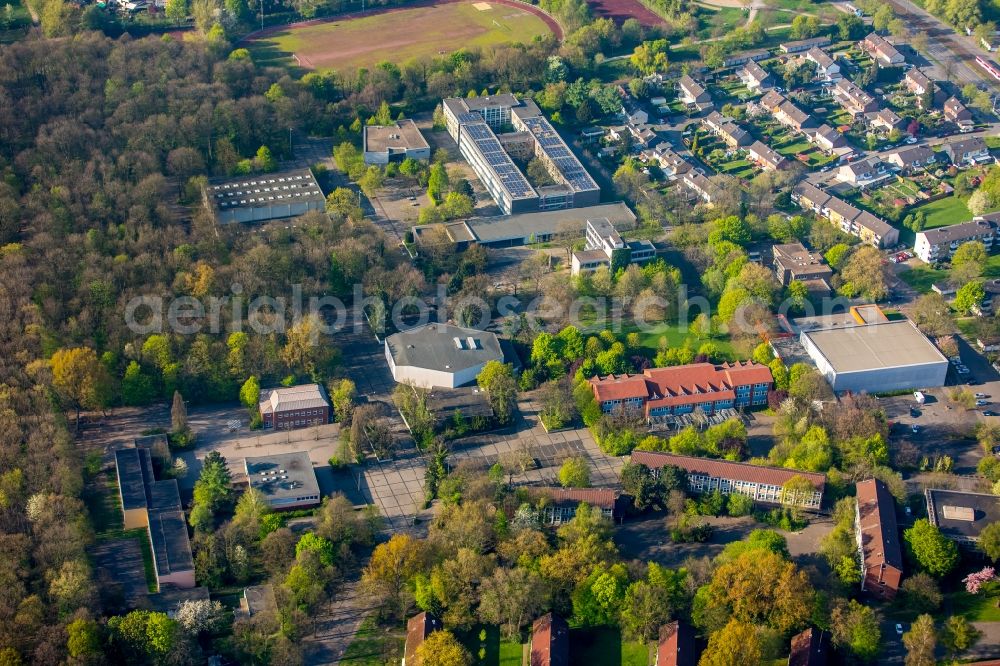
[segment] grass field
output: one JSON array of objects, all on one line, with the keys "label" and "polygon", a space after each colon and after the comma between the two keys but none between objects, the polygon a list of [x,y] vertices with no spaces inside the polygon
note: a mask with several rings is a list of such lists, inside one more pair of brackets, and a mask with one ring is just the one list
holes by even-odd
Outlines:
[{"label": "grass field", "polygon": [[966,205],[967,197],[950,196],[909,210],[908,213],[914,213],[918,211],[924,211],[927,217],[925,229],[929,229],[956,224],[970,220],[972,216]]},{"label": "grass field", "polygon": [[599,627],[587,629],[571,629],[570,644],[570,664],[589,664],[595,666],[645,666],[649,663],[647,647],[640,643],[626,642],[617,628]]},{"label": "grass field", "polygon": [[[513,41],[528,42],[537,36],[549,34],[550,29],[539,16],[521,8],[492,3],[453,2],[444,4],[394,10],[354,18],[292,26],[255,39],[248,44],[256,62],[278,62],[307,69],[349,71],[364,67],[372,67],[383,61],[402,63],[417,58],[444,55],[462,48],[490,46]],[[383,35],[385,39],[373,39],[373,35]]]}]

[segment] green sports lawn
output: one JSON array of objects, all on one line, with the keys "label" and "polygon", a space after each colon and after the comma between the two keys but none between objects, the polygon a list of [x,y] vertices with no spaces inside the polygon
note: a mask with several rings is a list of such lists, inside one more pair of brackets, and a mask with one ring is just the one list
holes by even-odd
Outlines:
[{"label": "green sports lawn", "polygon": [[[537,36],[549,34],[549,28],[537,15],[520,8],[486,2],[454,2],[445,4],[395,10],[354,18],[294,26],[273,33],[250,42],[249,47],[256,61],[278,61],[307,69],[349,71],[387,61],[399,64],[417,58],[448,54],[461,48],[489,46],[513,41],[528,42]],[[373,40],[373,35],[383,36]]]}]

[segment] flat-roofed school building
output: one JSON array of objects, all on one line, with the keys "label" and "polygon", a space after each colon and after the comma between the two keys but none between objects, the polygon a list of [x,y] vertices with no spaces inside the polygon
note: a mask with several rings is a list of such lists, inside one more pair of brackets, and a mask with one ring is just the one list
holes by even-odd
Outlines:
[{"label": "flat-roofed school building", "polygon": [[978,544],[981,531],[989,524],[1000,521],[1000,497],[990,494],[941,489],[925,489],[925,495],[929,521],[940,529],[941,533],[963,546],[970,547]]},{"label": "flat-roofed school building", "polygon": [[384,165],[393,162],[400,162],[408,158],[425,161],[429,160],[431,155],[428,143],[413,120],[405,119],[388,126],[377,125],[364,127],[363,134],[363,140],[364,160],[366,164]]},{"label": "flat-roofed school building", "polygon": [[260,223],[300,216],[312,211],[325,211],[326,201],[321,189],[309,168],[234,178],[211,180],[203,192],[204,203],[219,224],[247,223]]},{"label": "flat-roofed school building", "polygon": [[288,453],[244,458],[244,466],[249,486],[262,494],[270,507],[274,509],[292,509],[313,507],[320,504],[321,496],[317,478],[308,452],[299,451]]}]

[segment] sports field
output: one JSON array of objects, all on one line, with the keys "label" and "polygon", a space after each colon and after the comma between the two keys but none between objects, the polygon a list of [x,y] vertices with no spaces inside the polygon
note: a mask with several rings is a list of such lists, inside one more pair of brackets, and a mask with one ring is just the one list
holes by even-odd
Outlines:
[{"label": "sports field", "polygon": [[355,14],[268,30],[247,41],[256,61],[282,61],[308,69],[349,71],[387,61],[399,64],[415,58],[448,54],[461,48],[490,46],[512,41],[529,42],[536,36],[558,31],[558,24],[536,9],[519,4],[504,4],[493,1],[471,2],[447,2],[376,11],[360,15]]}]

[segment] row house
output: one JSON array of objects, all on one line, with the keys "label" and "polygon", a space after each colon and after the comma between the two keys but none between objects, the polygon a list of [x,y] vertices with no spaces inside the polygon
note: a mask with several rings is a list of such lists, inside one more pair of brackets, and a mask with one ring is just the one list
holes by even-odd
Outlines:
[{"label": "row house", "polygon": [[787,101],[785,97],[776,90],[770,90],[755,103],[769,113],[773,114],[781,105]]},{"label": "row house", "polygon": [[836,82],[832,90],[833,97],[841,106],[853,116],[878,111],[878,105],[874,97],[856,85],[848,79],[844,78]]},{"label": "row house", "polygon": [[767,89],[773,87],[774,83],[773,78],[770,73],[760,66],[757,62],[751,61],[742,67],[737,73],[742,83],[751,91]]},{"label": "row house", "polygon": [[801,132],[809,128],[815,127],[816,121],[811,115],[803,111],[790,101],[785,100],[774,112],[774,118],[783,125],[796,131]]},{"label": "row house", "polygon": [[988,147],[984,139],[980,136],[975,136],[966,139],[945,144],[943,150],[953,164],[957,166],[970,166],[986,162],[992,158]]},{"label": "row house", "polygon": [[687,105],[696,107],[699,111],[709,108],[713,105],[711,96],[704,87],[688,75],[683,75],[678,82],[678,96],[681,102]]},{"label": "row house", "polygon": [[831,41],[829,37],[817,37],[806,39],[786,42],[779,45],[780,50],[784,53],[789,54],[804,52],[816,47],[822,48],[830,45]]},{"label": "row house", "polygon": [[748,159],[753,162],[766,171],[772,171],[781,169],[785,167],[787,163],[786,158],[775,151],[765,144],[759,141],[755,141],[748,147]]},{"label": "row house", "polygon": [[856,484],[856,502],[855,533],[862,575],[861,589],[882,600],[891,600],[895,597],[904,574],[899,532],[896,519],[895,500],[884,483],[876,479],[870,479]]},{"label": "row house", "polygon": [[866,211],[862,211],[848,203],[830,194],[810,183],[803,181],[796,186],[792,193],[792,200],[805,210],[809,210],[832,223],[846,233],[851,234],[878,248],[891,247],[898,243],[899,231],[887,223]]},{"label": "row house", "polygon": [[749,361],[723,364],[699,363],[672,367],[648,369],[641,374],[610,375],[605,377],[595,377],[590,380],[595,399],[603,412],[609,413],[620,409],[641,410],[649,418],[692,413],[697,408],[709,415],[720,410],[756,406],[766,404],[768,390],[772,387],[773,379],[768,366]]},{"label": "row house", "polygon": [[[789,504],[812,510],[820,510],[827,477],[823,474],[704,458],[656,452],[634,451],[631,455],[631,463],[644,465],[653,471],[654,475],[665,466],[674,466],[686,471],[689,490],[696,493],[709,493],[717,490],[725,495],[740,494],[751,498],[756,502],[771,504]],[[790,490],[785,488],[791,480],[802,478],[811,484],[811,490]]]},{"label": "row house", "polygon": [[825,51],[818,47],[813,47],[806,52],[805,59],[816,64],[816,79],[823,81],[834,81],[842,78],[840,65]]},{"label": "row house", "polygon": [[718,136],[732,149],[743,147],[749,145],[753,140],[753,136],[732,119],[724,116],[717,111],[713,111],[703,121],[707,128],[713,133]]},{"label": "row house", "polygon": [[925,145],[915,145],[902,148],[887,155],[885,161],[901,172],[906,173],[911,173],[918,170],[927,168],[937,163],[937,153],[929,147]]},{"label": "row house", "polygon": [[918,232],[915,237],[914,254],[924,262],[930,264],[948,260],[961,245],[967,242],[976,241],[982,242],[988,252],[992,250],[996,229],[995,225],[985,218],[975,218],[970,221]]},{"label": "row house", "polygon": [[902,65],[905,61],[905,57],[891,44],[885,39],[873,31],[863,40],[859,44],[863,51],[867,53],[881,66],[895,66]]},{"label": "row house", "polygon": [[711,181],[704,175],[692,170],[683,175],[682,180],[683,184],[706,203],[711,204],[714,197],[715,188]]},{"label": "row house", "polygon": [[754,49],[756,50],[745,51],[729,55],[723,60],[723,68],[729,68],[756,62],[762,60],[766,59],[770,56],[770,52],[766,49]]}]

